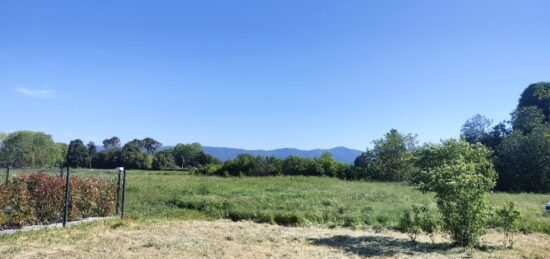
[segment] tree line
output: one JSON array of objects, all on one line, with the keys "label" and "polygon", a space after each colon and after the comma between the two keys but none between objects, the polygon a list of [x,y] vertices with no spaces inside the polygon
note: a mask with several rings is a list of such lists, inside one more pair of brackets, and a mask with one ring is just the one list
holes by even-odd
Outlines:
[{"label": "tree line", "polygon": [[[336,177],[349,180],[367,180],[411,182],[426,169],[442,161],[441,157],[428,156],[430,150],[444,146],[445,141],[439,144],[430,143],[419,145],[415,135],[402,133],[393,128],[380,139],[373,141],[373,147],[368,149],[355,159],[353,166],[335,161],[330,153],[325,153],[318,158],[309,159],[293,156],[283,159],[242,154],[235,159],[223,162],[203,152],[200,143],[180,144],[168,149],[162,149],[162,144],[153,138],[135,139],[123,145],[117,136],[103,140],[101,150],[92,142],[85,144],[82,140],[76,139],[67,144],[55,143],[49,135],[40,132],[20,131],[9,134],[0,133],[0,164],[5,167],[45,167],[62,166],[100,168],[112,168],[123,166],[132,169],[165,170],[191,169],[198,173],[209,175],[232,176],[256,176],[289,175],[320,176]],[[550,192],[550,133],[550,83],[542,82],[529,85],[522,93],[516,109],[512,112],[509,120],[495,124],[489,119],[478,114],[467,120],[461,128],[461,141],[473,144],[480,144],[489,150],[491,161],[497,171],[496,190],[508,191]]]}]

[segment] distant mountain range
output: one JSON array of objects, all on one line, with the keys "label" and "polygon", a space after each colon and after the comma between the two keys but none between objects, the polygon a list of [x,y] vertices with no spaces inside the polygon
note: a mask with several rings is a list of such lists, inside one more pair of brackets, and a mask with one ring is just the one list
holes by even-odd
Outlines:
[{"label": "distant mountain range", "polygon": [[[278,158],[283,159],[291,155],[306,158],[314,158],[319,157],[324,152],[330,152],[336,161],[344,163],[353,164],[354,160],[363,152],[361,151],[344,147],[337,147],[330,149],[325,149],[303,150],[292,148],[285,148],[270,150],[250,150],[234,148],[220,147],[215,147],[203,146],[203,151],[208,154],[213,156],[222,161],[224,161],[236,158],[240,154],[250,154],[254,156],[274,156]],[[165,150],[173,148],[173,146],[164,146],[159,150]],[[97,152],[106,150],[101,146],[97,146]]]},{"label": "distant mountain range", "polygon": [[291,155],[306,158],[312,158],[319,157],[324,152],[330,152],[336,161],[352,164],[358,155],[359,156],[362,152],[362,151],[351,149],[344,147],[337,147],[330,149],[325,149],[303,150],[291,148],[286,148],[270,150],[250,150],[233,148],[219,147],[213,147],[203,146],[203,151],[208,154],[213,156],[223,161],[236,158],[240,154],[250,154],[256,156],[274,156],[283,159]]}]

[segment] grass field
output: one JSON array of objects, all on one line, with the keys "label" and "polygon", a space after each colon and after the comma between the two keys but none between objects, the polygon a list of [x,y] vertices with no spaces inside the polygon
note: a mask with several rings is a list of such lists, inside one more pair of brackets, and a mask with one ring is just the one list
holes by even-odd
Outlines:
[{"label": "grass field", "polygon": [[[268,223],[289,226],[308,226],[333,227],[337,226],[350,227],[390,228],[396,227],[400,213],[412,205],[425,203],[435,208],[433,196],[429,194],[424,194],[405,184],[343,181],[337,179],[313,177],[261,177],[227,178],[184,175],[180,173],[166,172],[129,171],[127,193],[127,214],[135,219],[153,219],[157,218],[178,219],[216,219],[249,220],[261,223]],[[526,233],[535,232],[550,234],[550,217],[543,215],[544,204],[550,200],[550,194],[520,194],[494,193],[489,196],[491,206],[499,206],[510,200],[516,202],[523,215],[521,230]]]},{"label": "grass field", "polygon": [[[516,194],[496,193],[489,196],[491,206],[498,206],[510,200],[515,201],[523,214],[522,227],[524,233],[516,236],[515,249],[507,249],[502,246],[503,234],[492,229],[482,239],[483,246],[479,249],[471,250],[453,246],[445,236],[437,235],[433,245],[426,235],[419,236],[419,243],[412,243],[405,234],[393,230],[402,211],[414,204],[427,204],[435,208],[433,195],[424,194],[405,184],[343,181],[338,179],[311,177],[261,177],[229,178],[197,176],[174,172],[129,171],[127,193],[127,221],[109,220],[78,225],[63,229],[47,229],[10,235],[0,235],[0,254],[8,258],[179,258],[183,256],[195,258],[237,258],[328,258],[397,257],[443,258],[468,256],[478,258],[544,258],[550,251],[547,245],[550,239],[550,218],[542,214],[543,204],[550,199],[549,194]],[[231,222],[222,218],[244,222]]]}]

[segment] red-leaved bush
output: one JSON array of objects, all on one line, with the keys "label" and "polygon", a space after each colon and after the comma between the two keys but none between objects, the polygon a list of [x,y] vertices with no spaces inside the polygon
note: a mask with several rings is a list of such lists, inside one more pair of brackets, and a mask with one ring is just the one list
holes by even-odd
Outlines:
[{"label": "red-leaved bush", "polygon": [[[63,216],[65,192],[65,179],[41,173],[36,173],[32,174],[25,174],[12,178],[11,183],[0,185],[0,226],[19,227],[26,225],[51,223],[61,221]],[[106,216],[113,215],[114,211],[116,186],[112,181],[102,180],[93,177],[89,178],[81,178],[71,177],[70,182],[71,185],[69,213],[69,220],[75,220],[95,216],[101,217]]]}]

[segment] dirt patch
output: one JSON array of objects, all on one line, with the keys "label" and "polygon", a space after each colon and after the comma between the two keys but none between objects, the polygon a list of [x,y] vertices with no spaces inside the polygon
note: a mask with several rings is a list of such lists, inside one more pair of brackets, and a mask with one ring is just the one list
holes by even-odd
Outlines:
[{"label": "dirt patch", "polygon": [[398,232],[386,231],[380,232],[345,229],[328,229],[312,227],[302,228],[293,228],[247,222],[234,222],[221,220],[212,222],[202,221],[169,221],[121,223],[117,221],[97,222],[65,229],[54,229],[28,233],[21,233],[11,237],[0,239],[0,253],[10,258],[349,258],[372,257],[421,257],[439,258],[472,256],[476,257],[519,258],[517,257],[543,258],[550,254],[550,236],[543,234],[518,235],[515,249],[506,249],[501,246],[502,234],[495,232],[490,233],[484,237],[484,250],[467,251],[464,249],[451,247],[446,239],[438,236],[434,245],[427,237],[420,237],[418,243],[412,244],[406,236]]}]

